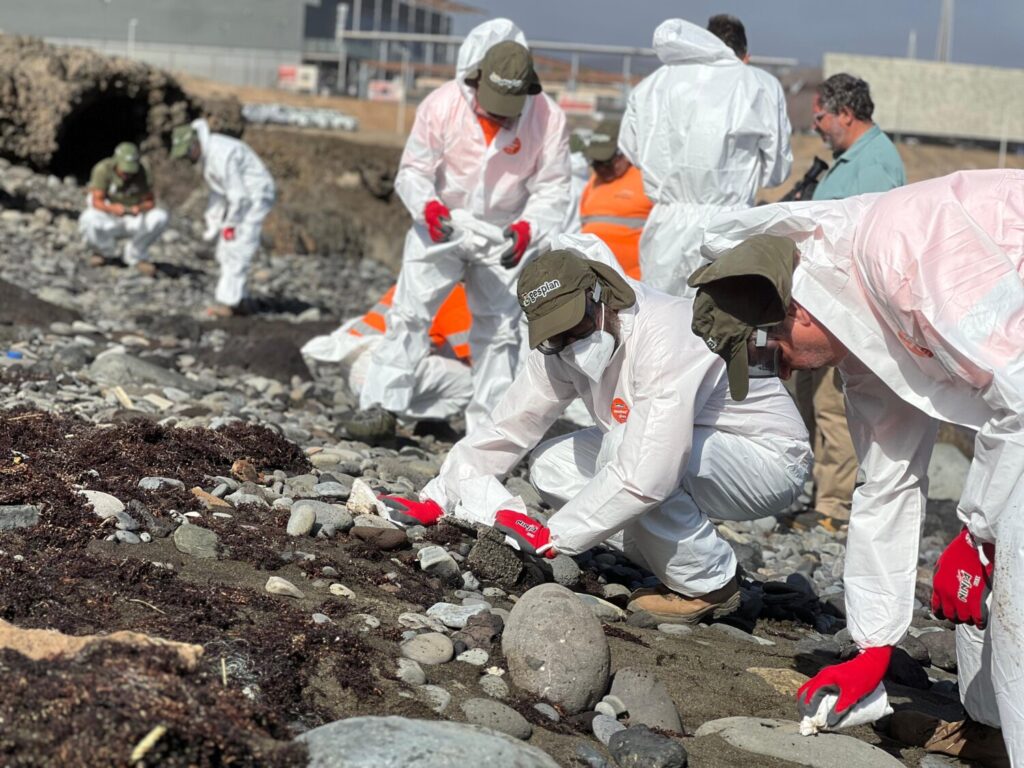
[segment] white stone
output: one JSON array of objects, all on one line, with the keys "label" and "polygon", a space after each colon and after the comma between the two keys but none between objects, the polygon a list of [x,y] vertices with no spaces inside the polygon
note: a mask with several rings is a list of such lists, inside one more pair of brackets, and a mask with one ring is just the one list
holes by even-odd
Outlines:
[{"label": "white stone", "polygon": [[270,576],[265,586],[265,590],[270,593],[279,595],[292,597],[300,599],[304,598],[304,593],[299,590],[296,586],[289,581],[280,577],[274,576]]},{"label": "white stone", "polygon": [[489,658],[489,654],[482,648],[474,648],[465,651],[456,657],[456,661],[458,661],[481,667],[486,664]]},{"label": "white stone", "polygon": [[332,583],[329,587],[329,592],[333,595],[347,599],[351,599],[355,597],[355,593],[346,586],[340,583]]},{"label": "white stone", "polygon": [[376,494],[364,480],[356,479],[353,483],[346,505],[349,512],[354,515],[383,515],[386,506],[378,499]]},{"label": "white stone", "polygon": [[125,505],[117,498],[109,494],[100,491],[88,490],[82,490],[78,493],[85,497],[87,501],[91,504],[96,515],[101,518],[106,518],[114,516],[125,510]]}]

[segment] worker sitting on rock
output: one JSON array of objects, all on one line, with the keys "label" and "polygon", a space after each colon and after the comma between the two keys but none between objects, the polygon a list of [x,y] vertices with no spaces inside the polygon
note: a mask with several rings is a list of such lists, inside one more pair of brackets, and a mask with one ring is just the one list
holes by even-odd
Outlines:
[{"label": "worker sitting on rock", "polygon": [[471,30],[459,51],[456,77],[430,94],[417,109],[416,120],[402,156],[394,187],[414,219],[406,239],[394,302],[388,314],[385,340],[374,352],[361,397],[361,408],[378,404],[399,415],[407,414],[416,386],[416,368],[429,351],[429,326],[441,303],[458,281],[463,281],[473,320],[469,341],[473,357],[473,396],[466,413],[468,432],[488,414],[511,383],[519,362],[519,312],[513,287],[521,265],[546,246],[562,225],[570,200],[568,137],[564,113],[542,90],[523,33],[508,19],[493,19]]},{"label": "worker sitting on rock", "polygon": [[[431,354],[422,360],[416,370],[416,389],[405,414],[416,421],[447,419],[461,414],[469,402],[472,392],[468,338],[472,319],[469,311],[463,286],[458,283],[441,305],[430,328]],[[358,397],[362,389],[372,352],[383,340],[386,329],[386,314],[393,302],[396,287],[392,286],[370,311],[361,317],[349,320],[331,334],[313,338],[302,347],[302,354],[318,362],[339,364],[351,392]]]},{"label": "worker sitting on rock", "polygon": [[202,162],[203,177],[211,191],[205,217],[207,227],[204,239],[217,241],[215,257],[220,267],[220,274],[215,293],[216,304],[207,309],[207,314],[216,317],[226,317],[243,312],[249,268],[260,243],[262,224],[275,202],[275,186],[272,176],[255,152],[245,143],[235,138],[211,132],[206,120],[198,119],[189,124],[176,127],[172,135],[171,158],[187,157],[193,163]]},{"label": "worker sitting on rock", "polygon": [[116,240],[129,237],[123,248],[122,255],[124,264],[135,267],[145,275],[155,275],[155,266],[148,261],[148,249],[159,237],[168,224],[168,214],[164,209],[156,207],[151,173],[147,163],[141,159],[138,146],[130,142],[121,142],[115,149],[113,156],[100,161],[92,170],[88,184],[87,207],[79,218],[79,229],[86,243],[96,251],[90,260],[90,266],[100,266],[116,258]]},{"label": "worker sitting on rock", "polygon": [[581,233],[597,235],[609,246],[628,277],[640,281],[639,249],[640,237],[653,204],[644,191],[642,174],[618,148],[619,121],[611,119],[601,122],[585,143],[582,153],[590,163],[593,173],[582,193],[580,204]]},{"label": "worker sitting on rock", "polygon": [[[705,234],[703,253],[716,261],[689,282],[713,299],[720,292],[743,294],[731,308],[737,319],[727,333],[703,334],[724,356],[757,354],[765,369],[787,377],[792,371],[839,366],[851,434],[866,480],[853,493],[844,574],[847,622],[860,653],[848,661],[824,668],[798,692],[804,713],[838,726],[864,702],[877,697],[894,651],[910,627],[919,580],[919,544],[927,500],[929,463],[939,421],[950,421],[977,431],[972,461],[957,508],[964,529],[941,554],[932,573],[932,613],[955,623],[960,697],[973,722],[950,724],[932,719],[933,732],[923,745],[988,765],[1007,758],[986,751],[999,743],[984,725],[1001,728],[1011,765],[1024,764],[1024,470],[1024,171],[992,170],[963,172],[882,193],[837,200],[768,206],[716,217]],[[792,272],[792,297],[780,294],[761,277],[771,269]],[[750,244],[764,237],[782,243],[774,251]],[[779,308],[784,311],[761,315],[760,307]]]},{"label": "worker sitting on rock", "polygon": [[[423,489],[419,500],[385,497],[393,521],[428,525],[447,514],[496,526],[531,555],[578,554],[622,532],[621,547],[628,556],[657,575],[662,586],[633,593],[629,609],[647,611],[663,622],[688,623],[730,612],[740,606],[736,556],[710,520],[747,520],[781,514],[797,499],[812,464],[806,429],[790,397],[778,381],[753,382],[727,374],[723,361],[699,341],[679,332],[693,321],[693,302],[657,291],[628,279],[606,263],[607,247],[594,236],[578,236],[589,243],[584,250],[554,250],[540,256],[525,267],[518,281],[518,300],[527,317],[531,351],[524,368],[488,419],[451,449],[438,476]],[[533,449],[530,480],[554,511],[547,525],[497,482]],[[568,404],[580,396],[597,425],[536,445]]]}]

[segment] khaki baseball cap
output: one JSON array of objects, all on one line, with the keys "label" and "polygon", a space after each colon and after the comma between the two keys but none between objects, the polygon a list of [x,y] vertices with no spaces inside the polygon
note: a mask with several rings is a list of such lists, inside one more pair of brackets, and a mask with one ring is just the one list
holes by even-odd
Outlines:
[{"label": "khaki baseball cap", "polygon": [[703,339],[709,349],[726,360],[730,394],[735,401],[744,400],[749,390],[747,342],[754,328],[779,323],[785,319],[790,302],[796,247],[791,239],[767,235],[755,235],[712,262],[699,268],[690,275],[687,285],[698,289],[693,308],[692,331]]},{"label": "khaki baseball cap", "polygon": [[172,132],[172,141],[170,153],[170,158],[175,159],[185,157],[188,153],[193,141],[197,135],[195,129],[189,124],[183,124],[174,128]]},{"label": "khaki baseball cap", "polygon": [[131,142],[122,142],[116,146],[113,157],[115,169],[120,172],[127,175],[132,175],[138,172],[140,168],[140,152],[138,146]]},{"label": "khaki baseball cap", "polygon": [[572,250],[551,250],[533,259],[523,268],[518,281],[517,292],[520,305],[527,316],[530,348],[534,349],[543,342],[574,327],[583,319],[586,309],[586,291],[601,283],[601,301],[611,309],[622,309],[633,305],[636,300],[635,292],[615,269],[605,264],[587,259]]},{"label": "khaki baseball cap", "polygon": [[620,125],[620,121],[615,119],[607,119],[598,124],[590,138],[585,143],[583,153],[590,162],[605,162],[612,159],[618,152],[618,140]]},{"label": "khaki baseball cap", "polygon": [[521,114],[527,95],[540,93],[542,88],[535,71],[531,54],[527,48],[513,41],[503,41],[491,47],[486,53],[476,74],[478,79],[477,98],[481,107],[489,113],[504,117],[515,118]]}]

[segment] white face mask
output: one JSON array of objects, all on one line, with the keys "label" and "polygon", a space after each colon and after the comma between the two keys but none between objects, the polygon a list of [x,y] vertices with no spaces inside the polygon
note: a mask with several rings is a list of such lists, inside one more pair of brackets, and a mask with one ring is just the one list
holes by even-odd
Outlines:
[{"label": "white face mask", "polygon": [[[614,353],[616,343],[614,337],[602,328],[587,336],[574,342],[558,353],[559,358],[564,362],[584,375],[595,384],[599,382],[603,373],[608,366]],[[600,325],[604,325],[604,305],[601,304],[602,314]]]}]

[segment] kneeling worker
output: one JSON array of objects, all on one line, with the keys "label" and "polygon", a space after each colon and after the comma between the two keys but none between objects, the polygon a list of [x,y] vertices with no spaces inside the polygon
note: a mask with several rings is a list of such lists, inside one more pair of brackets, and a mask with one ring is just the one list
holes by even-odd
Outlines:
[{"label": "kneeling worker", "polygon": [[[729,544],[719,536],[710,519],[745,520],[780,514],[797,498],[812,463],[806,430],[789,396],[777,381],[749,382],[745,374],[728,378],[723,360],[680,331],[691,323],[693,304],[626,279],[612,267],[586,256],[610,257],[602,242],[592,237],[585,251],[555,250],[539,256],[525,267],[518,281],[518,300],[528,319],[531,352],[522,371],[486,421],[452,448],[438,476],[422,490],[420,501],[385,496],[393,520],[428,525],[448,513],[490,523],[511,536],[524,551],[537,555],[578,554],[622,532],[624,553],[659,576],[663,586],[634,593],[630,609],[645,610],[666,621],[692,623],[708,615],[722,615],[739,607],[736,558]],[[547,526],[525,514],[521,500],[494,492],[495,477],[504,476],[534,447],[570,402],[580,396],[597,425],[541,444],[532,454],[531,481],[556,510]]]},{"label": "kneeling worker", "polygon": [[147,275],[155,274],[155,267],[147,261],[148,249],[159,237],[168,224],[168,214],[164,209],[156,207],[151,174],[148,164],[141,159],[138,146],[130,141],[118,144],[112,157],[102,160],[94,166],[89,179],[87,206],[79,218],[79,230],[85,241],[96,252],[90,262],[91,266],[99,266],[116,258],[116,240],[130,237],[123,246],[123,262]]}]

